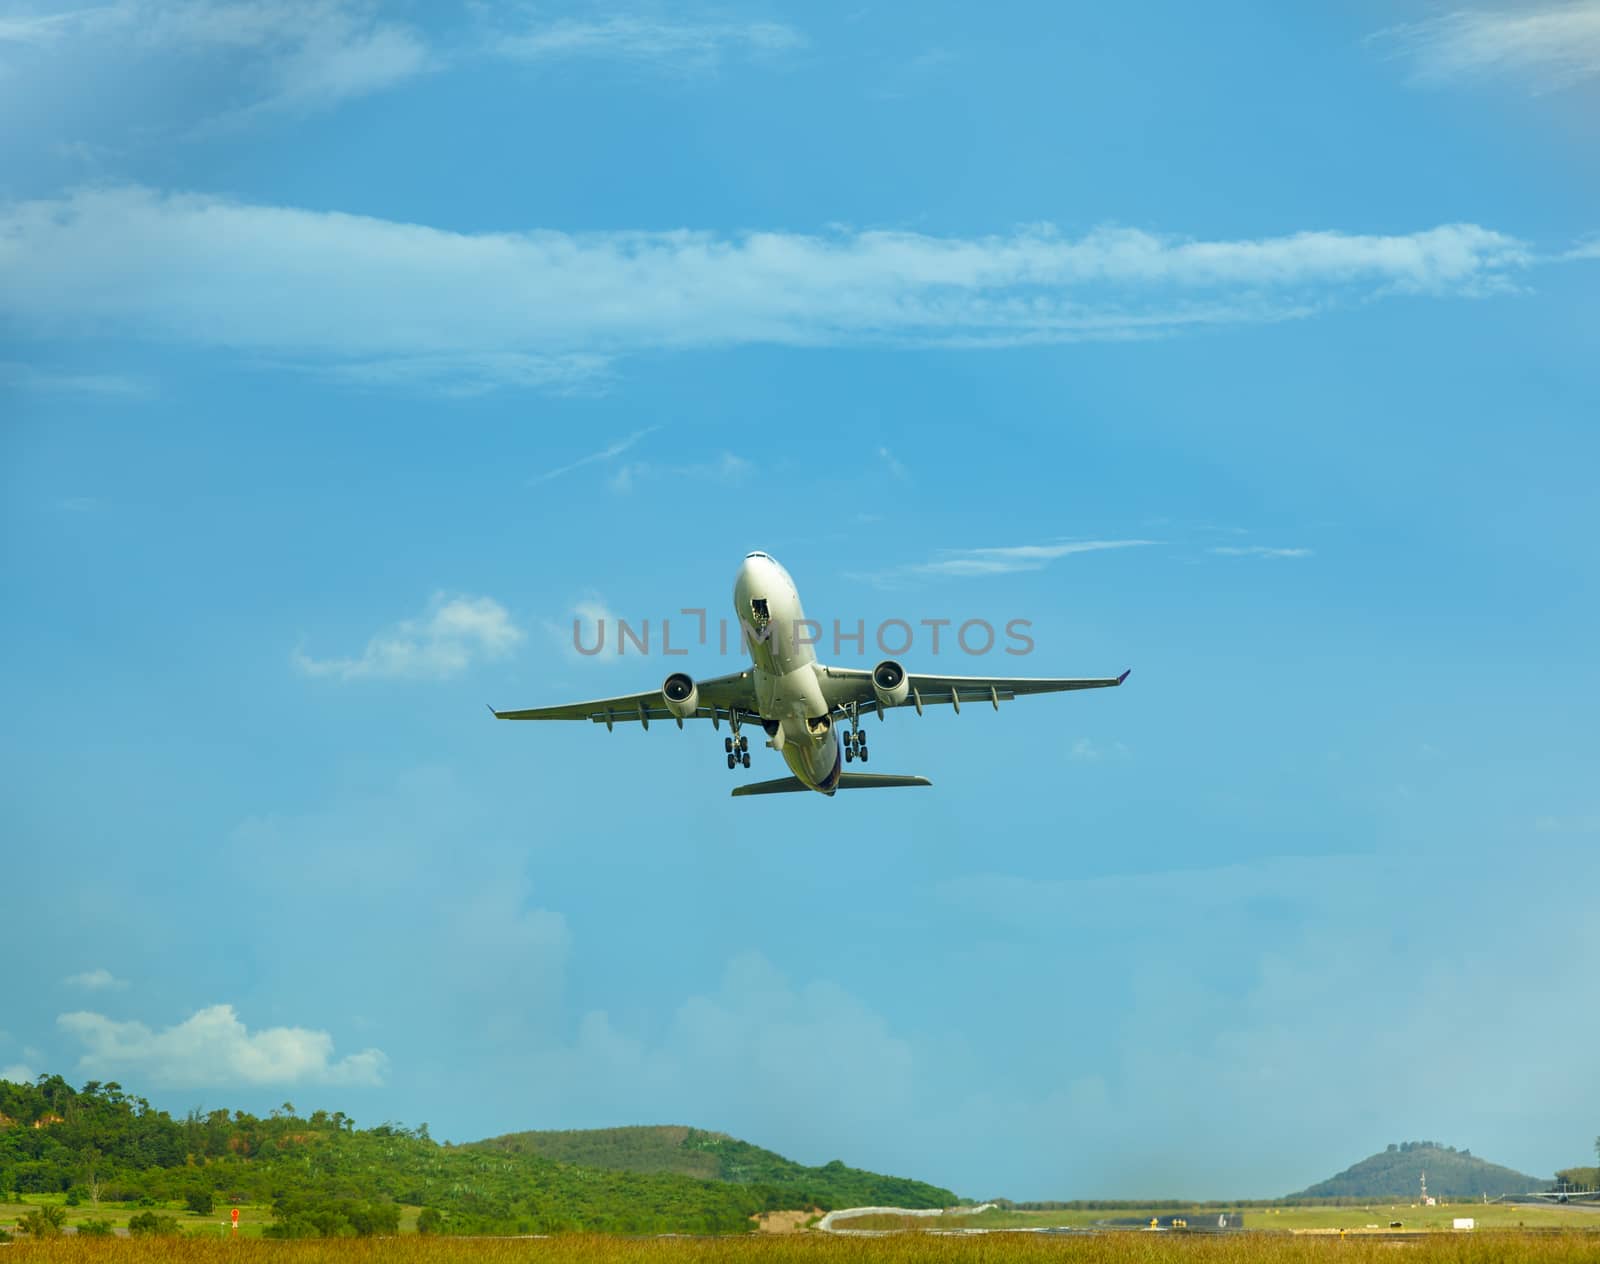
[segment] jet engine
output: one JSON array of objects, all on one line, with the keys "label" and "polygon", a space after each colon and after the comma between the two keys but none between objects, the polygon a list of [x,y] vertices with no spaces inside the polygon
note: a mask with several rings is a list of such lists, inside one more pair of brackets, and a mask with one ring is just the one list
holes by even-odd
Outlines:
[{"label": "jet engine", "polygon": [[689,675],[679,672],[668,676],[663,683],[662,692],[666,707],[672,715],[680,720],[694,716],[698,707],[698,692],[694,681]]},{"label": "jet engine", "polygon": [[903,666],[895,660],[885,659],[873,669],[871,678],[873,690],[879,704],[884,707],[898,706],[905,701],[909,693],[909,682]]}]

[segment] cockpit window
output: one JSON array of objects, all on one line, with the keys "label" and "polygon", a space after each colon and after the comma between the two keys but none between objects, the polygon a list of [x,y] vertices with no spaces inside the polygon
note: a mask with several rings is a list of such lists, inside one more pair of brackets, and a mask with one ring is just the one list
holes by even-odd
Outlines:
[{"label": "cockpit window", "polygon": [[769,556],[763,552],[759,551],[754,551],[747,554],[747,560],[753,558],[760,558],[766,560],[771,560]]}]

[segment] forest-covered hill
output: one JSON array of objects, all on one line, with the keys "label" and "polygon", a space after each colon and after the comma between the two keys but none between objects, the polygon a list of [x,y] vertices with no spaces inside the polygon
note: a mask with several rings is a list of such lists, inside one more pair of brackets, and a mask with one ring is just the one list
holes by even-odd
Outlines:
[{"label": "forest-covered hill", "polygon": [[906,1178],[892,1177],[849,1167],[837,1159],[819,1167],[809,1167],[728,1135],[680,1126],[639,1126],[592,1130],[518,1132],[475,1143],[472,1147],[498,1153],[530,1155],[586,1166],[648,1174],[674,1173],[698,1179],[806,1191],[814,1205],[833,1207],[883,1205],[911,1208],[944,1207],[957,1201],[951,1191]]},{"label": "forest-covered hill", "polygon": [[272,1203],[277,1237],[380,1230],[398,1203],[429,1208],[426,1224],[443,1232],[549,1232],[565,1230],[736,1232],[750,1228],[750,1217],[763,1211],[837,1206],[836,1197],[869,1202],[921,1197],[913,1206],[955,1203],[951,1192],[833,1165],[813,1170],[725,1137],[712,1147],[764,1156],[760,1172],[747,1179],[724,1177],[721,1162],[713,1179],[670,1169],[635,1170],[590,1160],[569,1163],[502,1141],[463,1146],[440,1146],[426,1130],[387,1123],[361,1130],[341,1112],[300,1115],[289,1102],[265,1118],[223,1109],[176,1119],[114,1083],[91,1082],[76,1090],[60,1076],[42,1076],[32,1085],[0,1081],[0,1191],[67,1194],[69,1200],[130,1204],[202,1201]]},{"label": "forest-covered hill", "polygon": [[1446,1200],[1459,1201],[1524,1193],[1547,1188],[1550,1182],[1485,1161],[1469,1152],[1427,1141],[1390,1144],[1385,1151],[1370,1156],[1338,1174],[1294,1195],[1290,1199],[1352,1198],[1415,1201],[1419,1195],[1421,1179],[1425,1172],[1429,1194]]}]

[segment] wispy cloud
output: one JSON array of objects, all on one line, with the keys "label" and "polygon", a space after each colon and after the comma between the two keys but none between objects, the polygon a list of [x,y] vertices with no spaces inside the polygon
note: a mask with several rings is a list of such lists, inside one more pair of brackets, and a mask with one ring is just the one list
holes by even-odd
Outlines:
[{"label": "wispy cloud", "polygon": [[640,462],[624,464],[617,469],[608,480],[611,490],[620,494],[630,493],[642,482],[651,480],[708,481],[734,486],[743,483],[753,468],[748,460],[730,452],[724,452],[712,460],[698,463],[669,465]]},{"label": "wispy cloud", "polygon": [[550,394],[569,395],[591,392],[604,384],[610,362],[609,356],[575,353],[548,355],[506,351],[487,351],[403,356],[329,364],[294,364],[293,369],[307,368],[330,379],[357,387],[427,393],[454,399],[474,398],[502,389],[538,389]]},{"label": "wispy cloud", "polygon": [[117,1021],[96,1013],[82,1011],[60,1015],[57,1026],[86,1046],[78,1062],[79,1070],[98,1075],[135,1073],[159,1084],[183,1087],[223,1084],[317,1084],[374,1085],[381,1082],[388,1061],[381,1051],[371,1048],[335,1061],[332,1038],[327,1032],[295,1027],[276,1027],[250,1033],[231,1005],[221,1004],[202,1009],[179,1024],[157,1031],[138,1021]]},{"label": "wispy cloud", "polygon": [[904,568],[904,573],[945,576],[977,576],[1037,570],[1060,558],[1077,554],[1145,546],[1157,543],[1146,539],[1113,539],[1068,541],[1045,544],[951,550],[936,559]]},{"label": "wispy cloud", "polygon": [[360,656],[315,660],[298,647],[292,656],[293,665],[304,674],[316,677],[333,677],[346,681],[371,678],[444,679],[459,675],[477,660],[503,658],[523,640],[525,634],[512,622],[506,609],[489,597],[451,597],[436,593],[425,616],[404,621],[370,639]]},{"label": "wispy cloud", "polygon": [[33,1083],[36,1078],[35,1072],[27,1066],[22,1064],[12,1064],[0,1068],[0,1081],[7,1081],[15,1084],[24,1085]]},{"label": "wispy cloud", "polygon": [[1068,751],[1068,759],[1077,762],[1098,762],[1108,759],[1118,759],[1127,758],[1131,753],[1128,747],[1120,741],[1115,741],[1108,744],[1097,743],[1087,737],[1080,737],[1074,741]]},{"label": "wispy cloud", "polygon": [[758,344],[987,347],[1081,340],[1163,337],[1205,327],[1306,317],[1334,305],[1390,295],[1475,296],[1506,289],[1536,260],[1515,238],[1461,223],[1394,237],[1318,232],[1255,240],[1194,241],[1126,229],[1102,229],[1074,239],[1039,225],[1001,236],[953,238],[894,232],[780,233],[464,233],[365,217],[123,187],[85,189],[59,199],[0,204],[0,317],[38,330],[106,330],[178,340],[322,366],[373,380],[409,361],[435,376],[465,356],[469,379],[527,383],[530,363],[560,362],[562,382],[628,352]]},{"label": "wispy cloud", "polygon": [[1565,3],[1508,5],[1455,9],[1417,23],[1404,24],[1378,32],[1374,40],[1411,56],[1421,80],[1438,82],[1476,76],[1515,76],[1526,80],[1535,93],[1559,90],[1600,75],[1600,0],[1569,0]]},{"label": "wispy cloud", "polygon": [[47,46],[81,28],[87,19],[99,11],[96,7],[49,14],[20,14],[0,18],[0,42],[36,46]]},{"label": "wispy cloud", "polygon": [[1208,549],[1209,553],[1222,556],[1267,558],[1274,559],[1303,558],[1313,556],[1313,549],[1301,547],[1274,547],[1258,545],[1246,546],[1215,546]]},{"label": "wispy cloud", "polygon": [[364,0],[185,0],[181,3],[161,3],[157,0],[116,0],[59,14],[15,17],[0,22],[0,40],[67,52],[97,51],[115,55],[122,65],[144,61],[159,65],[165,59],[204,60],[210,70],[224,64],[242,96],[207,121],[206,127],[226,126],[268,112],[310,113],[383,90],[430,69],[434,58],[419,31],[381,15],[377,6]]},{"label": "wispy cloud", "polygon": [[1078,554],[1140,547],[1158,543],[1147,539],[1099,539],[1089,540],[1058,541],[1049,543],[945,550],[929,561],[907,564],[876,572],[851,574],[847,577],[891,587],[916,579],[979,577],[1043,569],[1057,559]]},{"label": "wispy cloud", "polygon": [[119,990],[127,987],[127,983],[117,978],[108,970],[102,967],[68,976],[64,981],[68,985],[91,990]]},{"label": "wispy cloud", "polygon": [[709,67],[726,57],[772,55],[805,47],[807,38],[791,25],[775,22],[703,22],[666,20],[635,15],[616,15],[600,19],[562,19],[500,34],[491,41],[491,50],[499,55],[523,61],[541,61],[579,57],[619,59],[694,67]]},{"label": "wispy cloud", "polygon": [[876,452],[883,463],[890,476],[900,481],[907,481],[909,477],[909,472],[887,447],[880,446]]},{"label": "wispy cloud", "polygon": [[576,460],[540,474],[530,480],[530,484],[546,482],[560,477],[591,464],[610,461],[632,449],[639,441],[658,430],[660,426],[651,426],[636,431]]},{"label": "wispy cloud", "polygon": [[147,397],[152,393],[149,383],[139,378],[118,374],[64,371],[39,367],[14,361],[0,361],[0,385],[17,389],[41,392],[59,392],[126,399]]}]

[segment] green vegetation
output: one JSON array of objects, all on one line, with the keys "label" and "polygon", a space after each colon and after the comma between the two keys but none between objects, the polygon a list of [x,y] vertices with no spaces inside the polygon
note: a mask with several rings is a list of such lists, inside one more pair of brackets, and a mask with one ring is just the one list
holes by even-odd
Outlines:
[{"label": "green vegetation", "polygon": [[530,1155],[597,1168],[642,1173],[674,1173],[699,1179],[785,1190],[788,1208],[882,1205],[910,1208],[946,1207],[959,1201],[953,1192],[911,1179],[885,1176],[852,1168],[837,1160],[811,1168],[725,1134],[678,1126],[644,1126],[593,1130],[513,1133],[476,1143],[472,1148],[510,1155]]},{"label": "green vegetation", "polygon": [[158,1234],[175,1232],[184,1224],[225,1236],[218,1205],[252,1207],[246,1232],[278,1237],[377,1236],[414,1226],[427,1234],[520,1234],[580,1231],[733,1233],[748,1231],[757,1213],[877,1201],[912,1206],[955,1202],[954,1194],[916,1182],[877,1176],[835,1163],[812,1169],[721,1135],[683,1129],[679,1144],[717,1175],[707,1179],[668,1168],[646,1169],[558,1161],[511,1137],[474,1146],[439,1146],[422,1125],[413,1130],[390,1122],[362,1130],[345,1114],[316,1111],[303,1118],[288,1102],[265,1118],[222,1109],[177,1120],[113,1083],[90,1082],[77,1091],[59,1076],[41,1076],[34,1085],[0,1082],[0,1202],[12,1190],[29,1201],[18,1218],[36,1217],[40,1237],[58,1229],[69,1212],[96,1220],[109,1209],[132,1230]]},{"label": "green vegetation", "polygon": [[[1394,1243],[1371,1238],[1126,1233],[1066,1240],[1029,1234],[1008,1235],[1004,1239],[903,1234],[871,1239],[835,1239],[820,1235],[725,1238],[714,1240],[600,1238],[581,1236],[542,1242],[445,1239],[411,1236],[396,1240],[346,1239],[311,1241],[286,1245],[253,1240],[227,1244],[191,1238],[174,1241],[137,1239],[103,1242],[62,1239],[30,1253],[58,1264],[284,1264],[288,1251],[296,1264],[512,1264],[521,1260],[548,1264],[924,1264],[1136,1264],[1395,1264]],[[1593,1264],[1597,1244],[1594,1235],[1443,1234],[1406,1244],[1405,1264]]]},{"label": "green vegetation", "polygon": [[[1564,1181],[1570,1186],[1582,1189],[1600,1189],[1600,1166],[1580,1166],[1558,1170],[1556,1176],[1558,1181]],[[1595,1139],[1595,1151],[1597,1160],[1600,1160],[1600,1136]]]},{"label": "green vegetation", "polygon": [[1532,1177],[1472,1156],[1470,1152],[1428,1141],[1392,1144],[1383,1152],[1369,1157],[1333,1177],[1289,1197],[1293,1200],[1332,1198],[1411,1202],[1418,1196],[1421,1174],[1426,1173],[1429,1195],[1458,1201],[1527,1193],[1548,1188],[1549,1180]]}]

